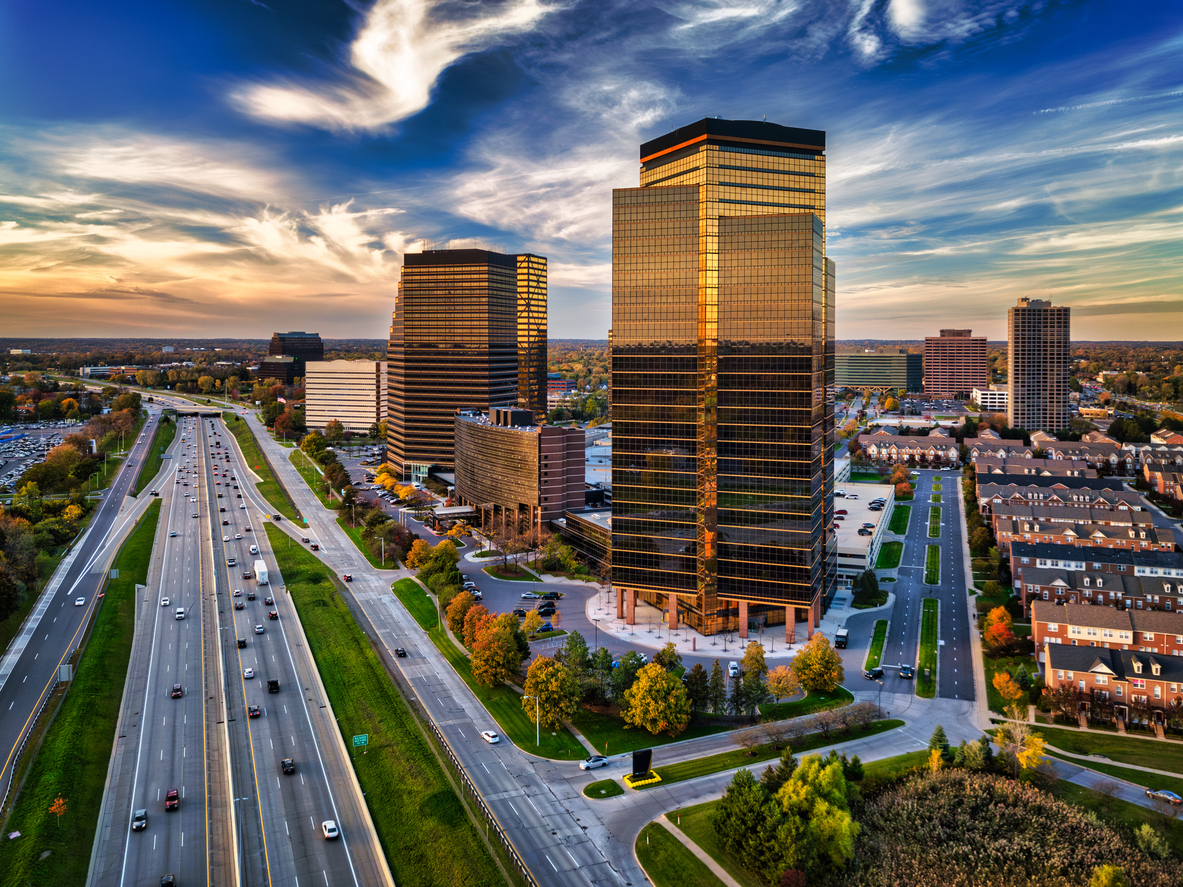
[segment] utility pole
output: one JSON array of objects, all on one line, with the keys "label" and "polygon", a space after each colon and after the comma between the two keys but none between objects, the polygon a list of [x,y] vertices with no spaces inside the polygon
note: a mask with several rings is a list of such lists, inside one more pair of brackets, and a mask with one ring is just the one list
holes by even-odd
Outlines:
[{"label": "utility pole", "polygon": [[534,698],[536,703],[536,716],[535,720],[536,724],[536,747],[540,745],[540,710],[539,697],[526,695],[524,698]]}]

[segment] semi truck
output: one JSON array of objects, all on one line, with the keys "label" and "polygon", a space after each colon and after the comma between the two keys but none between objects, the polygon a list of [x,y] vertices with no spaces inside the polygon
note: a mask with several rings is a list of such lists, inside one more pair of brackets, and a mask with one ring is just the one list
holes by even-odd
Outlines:
[{"label": "semi truck", "polygon": [[256,575],[257,585],[268,585],[268,573],[266,563],[262,560],[256,560],[254,563],[254,571]]}]

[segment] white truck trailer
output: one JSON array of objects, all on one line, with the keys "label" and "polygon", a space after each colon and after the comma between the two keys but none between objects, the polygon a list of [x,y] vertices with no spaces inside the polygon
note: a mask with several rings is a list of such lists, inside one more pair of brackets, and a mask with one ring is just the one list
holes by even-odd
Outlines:
[{"label": "white truck trailer", "polygon": [[256,560],[254,563],[254,570],[258,586],[259,585],[267,585],[269,581],[267,567],[265,561],[261,560]]}]

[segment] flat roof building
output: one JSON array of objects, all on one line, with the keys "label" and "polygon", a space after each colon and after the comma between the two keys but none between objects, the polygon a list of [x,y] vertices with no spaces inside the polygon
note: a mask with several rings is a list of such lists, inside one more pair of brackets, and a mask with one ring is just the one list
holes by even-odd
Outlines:
[{"label": "flat roof building", "polygon": [[1008,423],[1011,427],[1035,431],[1058,431],[1069,425],[1069,377],[1071,366],[1070,307],[1053,307],[1050,301],[1022,298],[1008,312]]},{"label": "flat roof building", "polygon": [[981,411],[986,412],[1006,412],[1009,402],[1008,392],[1005,386],[992,385],[987,388],[980,388],[976,387],[971,390],[970,399],[978,404]]},{"label": "flat roof building", "polygon": [[835,587],[837,552],[833,530],[833,401],[825,395],[833,380],[835,264],[825,256],[825,133],[762,122],[705,118],[643,144],[640,150],[640,187],[613,191],[613,300],[611,337],[613,428],[612,483],[612,562],[619,617],[633,623],[638,596],[665,612],[672,629],[683,619],[704,635],[735,629],[745,638],[753,619],[784,625],[790,638],[800,614],[810,635]]},{"label": "flat roof building", "polygon": [[889,392],[902,391],[919,393],[923,390],[924,376],[924,354],[876,352],[836,353],[835,359],[834,385],[840,388],[855,388]]},{"label": "flat roof building", "polygon": [[333,419],[343,422],[346,431],[365,434],[374,425],[386,419],[387,383],[387,366],[385,361],[311,361],[306,364],[305,389],[306,394],[305,420],[308,427],[322,430]]},{"label": "flat roof building", "polygon": [[487,414],[464,412],[454,416],[455,456],[455,498],[462,504],[477,509],[482,527],[501,526],[524,531],[545,526],[549,522],[561,517],[566,510],[583,508],[585,503],[584,460],[584,432],[578,428],[533,425],[533,410],[493,409]]},{"label": "flat roof building", "polygon": [[[300,331],[292,331],[285,333],[274,333],[269,345],[269,356],[261,361],[258,373],[259,377],[280,381],[288,385],[305,376],[305,364],[309,361],[324,361],[324,346],[319,334]],[[289,360],[276,360],[272,358],[289,358]]]},{"label": "flat roof building", "polygon": [[924,349],[924,393],[930,397],[960,399],[969,399],[972,389],[986,389],[989,382],[987,359],[987,339],[983,337],[973,337],[970,329],[941,329],[939,337],[926,337]]}]

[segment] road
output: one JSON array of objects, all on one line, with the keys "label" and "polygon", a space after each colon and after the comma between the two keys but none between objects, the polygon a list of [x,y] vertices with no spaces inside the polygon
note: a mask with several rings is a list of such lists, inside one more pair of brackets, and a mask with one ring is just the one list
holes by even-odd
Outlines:
[{"label": "road", "polygon": [[[123,714],[96,843],[92,883],[125,885],[154,883],[165,873],[184,874],[186,883],[262,885],[312,883],[331,885],[390,884],[389,873],[376,840],[292,605],[272,565],[269,585],[242,578],[258,559],[275,564],[265,533],[256,530],[264,516],[243,494],[237,475],[241,461],[221,420],[185,419],[175,444],[179,456],[164,484],[165,516],[157,542],[145,600],[139,614]],[[181,810],[165,813],[161,795],[173,786],[181,793]],[[148,808],[149,826],[138,834],[129,830],[133,810]],[[326,841],[320,824],[328,819],[339,823],[341,839]],[[174,700],[170,689],[181,675],[184,695]],[[282,772],[282,759],[292,759],[293,772]],[[278,693],[268,692],[271,679],[279,681]],[[258,706],[259,716],[248,717],[248,706]],[[177,606],[185,607],[185,619],[175,618]]]},{"label": "road", "polygon": [[[106,567],[150,500],[147,490],[124,510],[123,505],[150,446],[158,422],[159,410],[153,408],[140,436],[133,444],[123,466],[119,469],[111,485],[97,505],[86,530],[61,563],[25,623],[0,662],[0,786],[0,798],[6,797],[19,749],[56,682],[59,665],[67,661],[81,641],[96,606]],[[77,597],[85,600],[82,606],[73,605]]]}]

